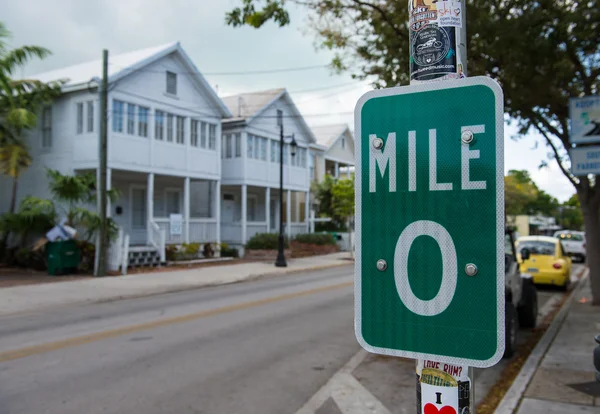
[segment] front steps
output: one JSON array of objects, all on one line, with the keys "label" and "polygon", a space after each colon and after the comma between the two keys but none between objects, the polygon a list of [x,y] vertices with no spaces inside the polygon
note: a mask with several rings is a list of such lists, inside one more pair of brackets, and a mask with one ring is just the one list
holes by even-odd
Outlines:
[{"label": "front steps", "polygon": [[128,254],[128,266],[132,268],[143,267],[155,267],[160,265],[160,255],[159,250],[152,246],[143,246],[130,246]]}]

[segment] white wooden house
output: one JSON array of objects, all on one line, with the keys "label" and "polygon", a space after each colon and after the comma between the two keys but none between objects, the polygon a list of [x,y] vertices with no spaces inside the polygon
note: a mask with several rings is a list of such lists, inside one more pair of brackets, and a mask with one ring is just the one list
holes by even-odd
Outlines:
[{"label": "white wooden house", "polygon": [[[130,237],[131,244],[139,246],[138,251],[151,251],[160,245],[161,233],[167,243],[196,242],[219,242],[221,158],[221,119],[232,115],[206,81],[177,41],[162,46],[121,54],[109,56],[108,129],[108,187],[120,189],[121,197],[107,209],[109,214]],[[18,194],[19,199],[28,194],[50,198],[45,168],[56,169],[65,174],[75,174],[86,171],[95,173],[98,167],[99,97],[92,78],[101,76],[101,61],[97,60],[45,73],[31,77],[44,81],[67,79],[60,98],[41,112],[39,127],[29,133],[28,142],[34,160],[32,165],[21,177]],[[181,214],[182,222],[172,222],[182,229],[170,228],[170,214]],[[10,194],[8,180],[1,180],[1,194]],[[0,212],[8,209],[8,198],[1,197]]]},{"label": "white wooden house", "polygon": [[283,122],[284,137],[293,134],[298,145],[295,157],[291,155],[289,138],[284,146],[283,192],[283,209],[285,232],[289,237],[308,232],[310,177],[308,158],[309,145],[316,142],[313,134],[285,89],[275,89],[232,96],[222,98],[234,117],[223,121],[222,166],[222,198],[221,237],[223,241],[236,245],[244,245],[247,240],[257,233],[274,232],[279,231],[280,135],[279,119]]},{"label": "white wooden house", "polygon": [[341,173],[349,177],[354,170],[355,155],[354,152],[354,138],[347,124],[312,126],[311,128],[316,138],[316,145],[313,145],[313,151],[315,155],[313,161],[315,165],[315,175],[318,182],[322,181],[325,173],[339,179]]}]

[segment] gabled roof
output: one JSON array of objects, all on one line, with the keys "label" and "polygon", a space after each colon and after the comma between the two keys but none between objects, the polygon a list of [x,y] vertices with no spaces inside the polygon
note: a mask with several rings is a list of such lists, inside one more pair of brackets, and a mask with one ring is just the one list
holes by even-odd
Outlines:
[{"label": "gabled roof", "polygon": [[[230,117],[231,114],[215,92],[206,81],[193,62],[177,41],[158,46],[114,55],[109,54],[108,75],[109,84],[114,82],[172,53],[177,53],[191,74],[190,79],[194,80],[201,89],[207,93],[223,117]],[[45,82],[61,80],[66,80],[62,91],[69,92],[86,89],[93,78],[101,78],[102,61],[100,59],[78,64],[27,77]]]},{"label": "gabled roof", "polygon": [[224,124],[239,122],[249,123],[268,109],[272,105],[280,99],[284,99],[292,114],[299,122],[309,140],[309,143],[316,143],[316,139],[311,129],[306,123],[302,115],[299,111],[285,88],[279,88],[240,94],[221,98],[234,117],[224,120]]},{"label": "gabled roof", "polygon": [[311,127],[312,130],[316,138],[318,144],[327,148],[331,147],[337,140],[341,135],[347,132],[351,135],[349,128],[347,124],[336,124],[334,125],[327,125],[315,126]]},{"label": "gabled roof", "polygon": [[232,118],[228,119],[228,122],[233,122],[237,121],[248,120],[252,118],[260,112],[267,106],[278,99],[286,89],[283,88],[245,93],[221,98],[232,114]]}]

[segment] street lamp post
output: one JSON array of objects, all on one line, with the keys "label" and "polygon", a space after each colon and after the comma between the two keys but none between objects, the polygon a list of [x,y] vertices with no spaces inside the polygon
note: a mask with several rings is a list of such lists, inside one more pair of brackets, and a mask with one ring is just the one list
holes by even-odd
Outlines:
[{"label": "street lamp post", "polygon": [[[279,226],[278,249],[278,253],[275,264],[276,267],[286,267],[287,265],[284,253],[283,215],[283,159],[285,138],[291,138],[290,148],[291,156],[294,157],[296,153],[297,144],[295,140],[294,134],[285,137],[284,134],[282,114],[278,113],[278,124],[280,128],[280,158],[279,162],[280,166],[280,178],[279,201]],[[290,218],[288,217],[288,223]]]}]

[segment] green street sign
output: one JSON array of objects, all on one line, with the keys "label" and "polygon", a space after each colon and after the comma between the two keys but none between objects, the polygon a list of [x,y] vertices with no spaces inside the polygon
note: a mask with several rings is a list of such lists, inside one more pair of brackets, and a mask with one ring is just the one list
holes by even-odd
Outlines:
[{"label": "green street sign", "polygon": [[365,349],[373,353],[419,359],[442,360],[449,363],[484,368],[497,364],[504,352],[504,220],[503,94],[499,85],[486,76],[371,91],[360,97],[355,110],[356,162],[355,330],[358,340]]}]

